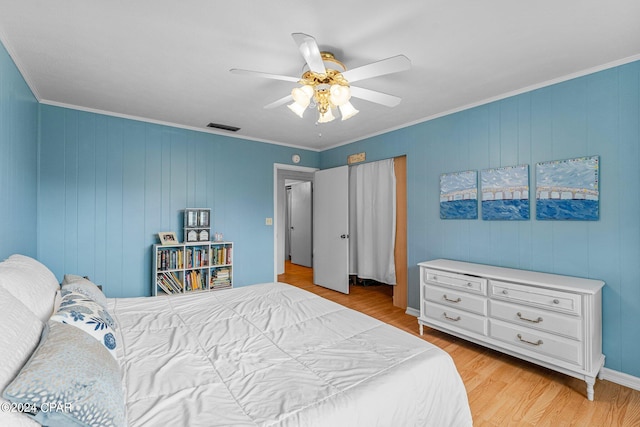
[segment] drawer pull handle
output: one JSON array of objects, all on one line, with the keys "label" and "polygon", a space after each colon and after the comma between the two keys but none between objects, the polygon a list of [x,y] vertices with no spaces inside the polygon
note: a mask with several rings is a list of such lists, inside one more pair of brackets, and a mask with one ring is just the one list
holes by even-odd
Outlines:
[{"label": "drawer pull handle", "polygon": [[438,276],[437,275],[433,275],[432,278],[433,281],[437,281],[438,280]]},{"label": "drawer pull handle", "polygon": [[539,346],[543,344],[543,341],[541,340],[536,341],[538,342],[534,342],[523,339],[521,334],[517,334],[517,338],[522,342],[528,344],[536,346]]},{"label": "drawer pull handle", "polygon": [[522,316],[522,315],[519,311],[517,314],[518,318],[519,318],[522,320],[533,323],[539,323],[543,321],[543,318],[541,317],[536,318],[538,319],[530,319]]},{"label": "drawer pull handle", "polygon": [[502,294],[507,295],[508,295],[508,291],[505,289],[503,289],[502,292]]},{"label": "drawer pull handle", "polygon": [[457,303],[461,302],[461,298],[459,296],[456,300],[448,298],[446,294],[443,295],[444,300],[449,301],[447,302]]},{"label": "drawer pull handle", "polygon": [[455,318],[451,317],[446,314],[446,313],[447,312],[443,313],[444,317],[449,320],[453,321],[457,321],[461,320],[461,317],[459,316]]},{"label": "drawer pull handle", "polygon": [[472,283],[471,282],[467,282],[467,286],[470,287],[472,286]]},{"label": "drawer pull handle", "polygon": [[558,304],[561,302],[557,299],[554,299],[553,302],[554,304]]}]

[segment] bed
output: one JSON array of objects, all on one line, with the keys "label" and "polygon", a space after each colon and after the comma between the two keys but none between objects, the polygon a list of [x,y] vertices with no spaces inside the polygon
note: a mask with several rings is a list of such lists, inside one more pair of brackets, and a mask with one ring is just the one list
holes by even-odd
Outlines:
[{"label": "bed", "polygon": [[[465,388],[449,354],[415,336],[316,295],[284,283],[267,283],[220,291],[173,296],[110,299],[100,295],[88,285],[69,290],[46,292],[51,298],[51,317],[47,319],[48,306],[28,323],[20,295],[12,295],[2,265],[12,258],[0,264],[0,292],[3,298],[2,309],[21,313],[1,314],[0,323],[18,321],[28,333],[13,337],[12,345],[30,353],[14,359],[14,373],[0,372],[0,386],[4,389],[0,425],[5,425],[3,417],[26,426],[35,420],[52,425],[221,426],[467,426],[472,424]],[[99,340],[75,326],[70,311],[78,302],[90,306],[84,319],[93,318],[92,326],[101,325]],[[42,381],[43,369],[58,382],[72,382],[49,393],[56,405],[40,397],[49,383]],[[16,410],[25,408],[34,412],[26,415]]]}]

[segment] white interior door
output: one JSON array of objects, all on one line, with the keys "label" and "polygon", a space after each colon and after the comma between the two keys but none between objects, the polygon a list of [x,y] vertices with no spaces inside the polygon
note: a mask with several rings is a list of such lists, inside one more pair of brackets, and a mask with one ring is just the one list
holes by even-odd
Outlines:
[{"label": "white interior door", "polygon": [[347,294],[349,293],[349,279],[348,275],[349,263],[349,243],[348,236],[349,232],[348,189],[348,166],[339,167],[315,172],[313,206],[313,263],[314,283],[321,286]]},{"label": "white interior door", "polygon": [[312,191],[311,182],[302,182],[291,185],[290,196],[290,245],[291,263],[308,267],[312,267]]}]

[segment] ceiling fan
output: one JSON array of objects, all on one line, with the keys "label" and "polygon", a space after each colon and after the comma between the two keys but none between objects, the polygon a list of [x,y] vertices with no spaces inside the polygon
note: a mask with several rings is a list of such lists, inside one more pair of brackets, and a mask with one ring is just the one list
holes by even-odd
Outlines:
[{"label": "ceiling fan", "polygon": [[346,120],[360,112],[350,102],[351,96],[389,107],[394,107],[400,103],[401,98],[381,92],[353,86],[351,83],[370,78],[407,70],[412,66],[410,61],[405,55],[398,55],[349,70],[330,52],[320,51],[315,39],[311,36],[303,33],[293,33],[292,36],[300,51],[306,63],[302,77],[293,77],[268,73],[234,68],[229,71],[235,74],[247,75],[299,83],[301,86],[294,88],[290,94],[267,105],[263,108],[271,109],[293,101],[288,107],[301,118],[307,108],[318,108],[318,123],[326,123],[335,119],[332,110],[338,108],[340,112],[342,120]]}]

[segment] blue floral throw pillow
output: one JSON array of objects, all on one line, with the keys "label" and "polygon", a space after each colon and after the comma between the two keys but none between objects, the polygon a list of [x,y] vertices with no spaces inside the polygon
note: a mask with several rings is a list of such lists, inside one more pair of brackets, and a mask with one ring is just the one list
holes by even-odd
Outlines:
[{"label": "blue floral throw pillow", "polygon": [[71,325],[76,327],[88,333],[106,347],[114,358],[116,358],[115,350],[117,346],[115,334],[116,325],[110,314],[102,305],[82,294],[68,291],[63,289],[62,294],[62,300],[59,309],[50,319],[54,321]]}]

